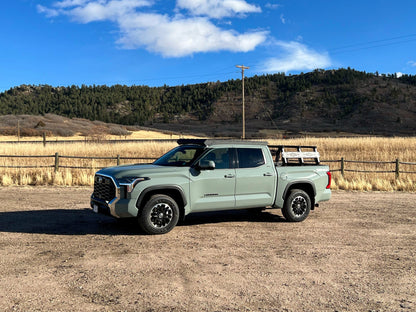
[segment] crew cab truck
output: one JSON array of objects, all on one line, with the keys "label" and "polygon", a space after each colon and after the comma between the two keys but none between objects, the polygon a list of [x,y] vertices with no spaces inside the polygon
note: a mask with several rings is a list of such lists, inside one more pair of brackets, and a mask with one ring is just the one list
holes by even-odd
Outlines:
[{"label": "crew cab truck", "polygon": [[95,174],[94,189],[91,199],[91,206],[94,212],[107,214],[117,218],[136,218],[141,229],[149,234],[162,234],[168,232],[189,213],[237,209],[256,209],[275,208],[282,209],[282,213],[287,221],[296,222],[303,221],[320,202],[329,200],[331,196],[331,175],[328,166],[319,164],[319,154],[315,146],[268,146],[267,142],[193,139],[180,139],[177,146],[151,164],[124,165],[102,169]]}]

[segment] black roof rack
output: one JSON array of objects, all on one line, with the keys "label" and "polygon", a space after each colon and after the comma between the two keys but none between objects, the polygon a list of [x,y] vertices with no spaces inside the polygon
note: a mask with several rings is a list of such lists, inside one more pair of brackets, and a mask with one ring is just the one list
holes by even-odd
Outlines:
[{"label": "black roof rack", "polygon": [[178,139],[177,142],[178,145],[197,145],[206,146],[205,142],[208,140],[204,139]]},{"label": "black roof rack", "polygon": [[269,142],[259,141],[252,141],[238,140],[216,139],[180,139],[176,142],[180,145],[199,145],[207,147],[209,146],[221,144],[225,144],[230,145],[235,144],[256,145],[267,145],[268,143]]}]

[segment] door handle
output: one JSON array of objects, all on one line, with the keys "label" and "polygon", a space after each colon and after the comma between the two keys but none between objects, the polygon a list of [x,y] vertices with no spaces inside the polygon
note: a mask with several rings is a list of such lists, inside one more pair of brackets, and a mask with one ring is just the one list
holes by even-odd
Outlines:
[{"label": "door handle", "polygon": [[233,178],[236,176],[232,174],[228,174],[223,176],[225,177],[223,178]]},{"label": "door handle", "polygon": [[273,174],[269,172],[268,173],[264,173],[263,176],[273,176]]}]

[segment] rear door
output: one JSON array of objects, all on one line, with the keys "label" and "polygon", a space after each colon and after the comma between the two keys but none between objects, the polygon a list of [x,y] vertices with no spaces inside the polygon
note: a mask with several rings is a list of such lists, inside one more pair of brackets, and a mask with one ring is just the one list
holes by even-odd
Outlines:
[{"label": "rear door", "polygon": [[276,188],[276,184],[277,180],[276,175],[276,171],[273,163],[267,160],[262,146],[257,147],[241,148],[236,148],[236,157],[237,161],[236,166],[236,208],[244,208],[263,207],[272,205]]}]

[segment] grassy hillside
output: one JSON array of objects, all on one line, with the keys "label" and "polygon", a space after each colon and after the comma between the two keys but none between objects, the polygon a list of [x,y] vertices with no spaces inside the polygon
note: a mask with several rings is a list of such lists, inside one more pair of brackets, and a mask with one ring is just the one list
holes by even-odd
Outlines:
[{"label": "grassy hillside", "polygon": [[[303,131],[312,132],[350,132],[364,134],[403,135],[416,135],[416,76],[407,76],[397,77],[360,72],[350,69],[329,70],[316,70],[310,73],[288,76],[281,74],[248,77],[245,84],[246,104],[246,126],[248,137],[271,136],[281,136]],[[22,85],[0,94],[0,115],[39,115],[52,114],[127,125],[141,125],[182,132],[197,133],[213,136],[239,136],[241,132],[242,107],[241,80],[229,80],[231,81],[172,87],[166,86],[154,88],[143,86],[74,86],[68,87],[32,86]]]}]

